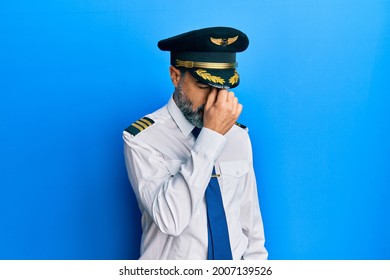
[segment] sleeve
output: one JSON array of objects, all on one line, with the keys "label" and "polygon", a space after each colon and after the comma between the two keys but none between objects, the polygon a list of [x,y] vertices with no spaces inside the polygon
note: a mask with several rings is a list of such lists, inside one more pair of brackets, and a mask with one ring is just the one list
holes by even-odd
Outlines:
[{"label": "sleeve", "polygon": [[240,218],[243,232],[248,238],[248,246],[243,256],[243,259],[266,260],[268,257],[268,253],[264,245],[265,239],[262,219],[259,204],[256,180],[253,166],[251,145],[249,140],[250,154],[251,158],[250,163],[250,169],[248,174],[241,206]]},{"label": "sleeve", "polygon": [[210,179],[211,172],[216,159],[219,155],[226,144],[226,140],[224,136],[206,128],[203,128],[197,139],[188,159],[180,167],[178,172],[172,175],[168,170],[166,161],[160,153],[148,145],[125,132],[124,135],[125,150],[124,148],[125,161],[129,179],[134,191],[141,209],[149,215],[157,226],[163,233],[174,236],[180,235],[190,222],[192,217],[196,211],[203,199],[205,190]]}]

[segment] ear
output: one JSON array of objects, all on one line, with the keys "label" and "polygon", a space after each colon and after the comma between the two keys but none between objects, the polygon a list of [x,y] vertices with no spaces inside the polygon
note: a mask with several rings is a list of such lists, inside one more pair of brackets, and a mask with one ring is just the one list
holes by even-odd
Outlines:
[{"label": "ear", "polygon": [[175,87],[177,87],[179,85],[181,77],[181,74],[179,69],[173,66],[170,66],[169,70],[171,79],[174,86]]}]

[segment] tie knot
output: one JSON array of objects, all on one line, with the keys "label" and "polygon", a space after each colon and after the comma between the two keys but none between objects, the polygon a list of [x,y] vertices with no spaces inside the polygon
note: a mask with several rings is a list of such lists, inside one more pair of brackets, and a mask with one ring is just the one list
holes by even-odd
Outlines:
[{"label": "tie knot", "polygon": [[193,130],[192,131],[193,136],[194,134],[195,140],[197,138],[201,130],[200,128],[196,127],[195,126]]}]

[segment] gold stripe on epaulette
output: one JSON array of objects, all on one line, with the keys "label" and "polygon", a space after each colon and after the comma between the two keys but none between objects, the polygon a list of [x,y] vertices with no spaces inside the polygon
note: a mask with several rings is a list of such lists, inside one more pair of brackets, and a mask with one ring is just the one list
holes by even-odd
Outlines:
[{"label": "gold stripe on epaulette", "polygon": [[142,122],[147,124],[149,126],[153,124],[154,123],[152,123],[146,119],[144,118],[140,119],[141,122],[142,120]]},{"label": "gold stripe on epaulette", "polygon": [[144,118],[140,119],[140,120],[148,125],[149,126],[153,124],[151,122]]},{"label": "gold stripe on epaulette", "polygon": [[134,136],[136,135],[147,128],[151,126],[154,122],[153,120],[147,117],[144,117],[136,121],[124,130],[126,131]]},{"label": "gold stripe on epaulette", "polygon": [[235,122],[235,126],[236,125],[241,128],[245,130],[248,130],[247,126],[244,125],[237,122]]},{"label": "gold stripe on epaulette", "polygon": [[132,126],[133,126],[139,130],[141,131],[145,129],[145,128],[135,123],[133,123]]},{"label": "gold stripe on epaulette", "polygon": [[148,127],[148,125],[144,123],[139,120],[138,120],[134,123],[136,123],[142,127],[144,129]]}]

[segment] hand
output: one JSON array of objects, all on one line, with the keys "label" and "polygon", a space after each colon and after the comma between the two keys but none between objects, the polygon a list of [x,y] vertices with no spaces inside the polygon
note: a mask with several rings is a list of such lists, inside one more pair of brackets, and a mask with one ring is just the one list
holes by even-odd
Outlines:
[{"label": "hand", "polygon": [[219,90],[217,88],[213,88],[208,97],[205,105],[203,118],[204,126],[205,127],[212,130],[224,135],[228,132],[235,123],[241,113],[243,105],[239,104],[237,97],[235,97],[233,92],[229,92],[225,89]]}]

